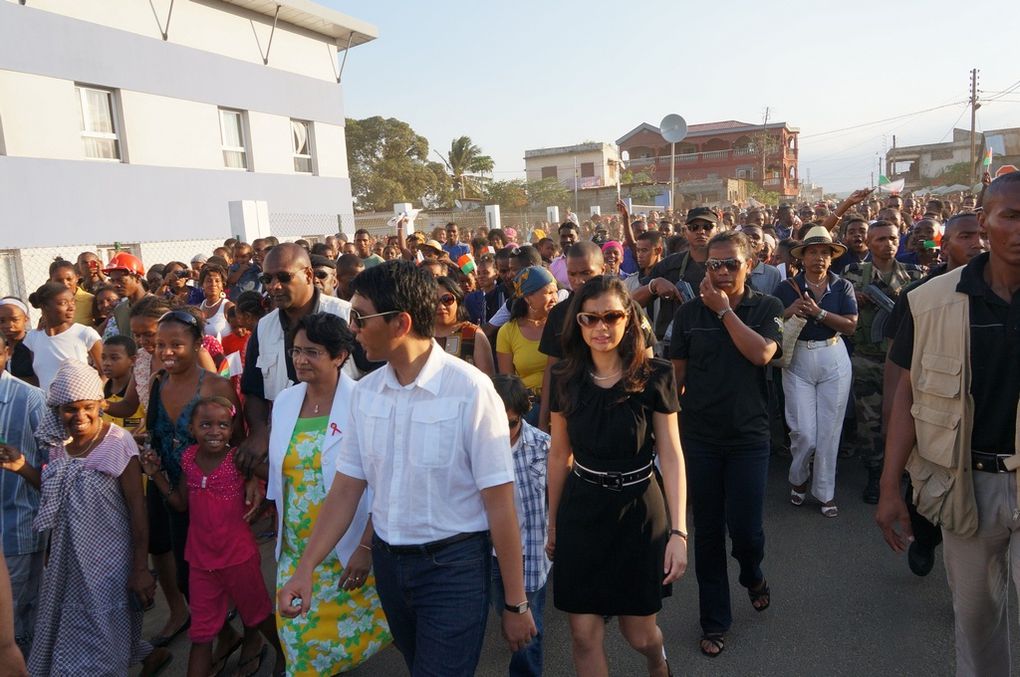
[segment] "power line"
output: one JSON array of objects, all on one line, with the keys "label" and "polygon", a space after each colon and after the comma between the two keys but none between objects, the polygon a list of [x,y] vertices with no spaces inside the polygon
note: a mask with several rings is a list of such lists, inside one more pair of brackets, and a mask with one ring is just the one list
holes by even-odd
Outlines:
[{"label": "power line", "polygon": [[961,100],[913,112],[851,126],[807,135],[801,134],[799,138],[802,139],[811,138],[848,131],[883,123],[898,120],[903,118],[910,117],[945,108],[951,107],[970,102]]},{"label": "power line", "polygon": [[986,102],[994,101],[1003,97],[1011,93],[1020,87],[1020,79],[1018,81],[1006,89],[1000,92],[994,96],[988,98],[983,101]]},{"label": "power line", "polygon": [[952,125],[949,130],[939,141],[941,144],[947,137],[951,135],[959,122],[967,111],[969,107],[969,102],[963,106],[960,114],[956,120]]}]

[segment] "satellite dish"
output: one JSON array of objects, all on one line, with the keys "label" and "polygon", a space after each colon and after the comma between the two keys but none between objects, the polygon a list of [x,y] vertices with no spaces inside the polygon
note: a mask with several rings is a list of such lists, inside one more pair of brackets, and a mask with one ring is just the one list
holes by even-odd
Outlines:
[{"label": "satellite dish", "polygon": [[463,209],[462,202],[461,204],[460,200],[454,200],[456,209],[460,210]]},{"label": "satellite dish", "polygon": [[620,154],[620,159],[621,165],[625,165],[630,159],[629,152],[625,150]]},{"label": "satellite dish", "polygon": [[664,140],[670,143],[676,143],[682,141],[687,135],[687,124],[683,117],[677,114],[667,114],[660,123],[660,133]]}]

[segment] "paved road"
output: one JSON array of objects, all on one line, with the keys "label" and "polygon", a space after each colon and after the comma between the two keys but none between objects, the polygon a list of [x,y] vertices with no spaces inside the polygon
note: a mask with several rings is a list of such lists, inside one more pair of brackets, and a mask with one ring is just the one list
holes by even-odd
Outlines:
[{"label": "paved road", "polygon": [[[821,516],[815,503],[796,508],[787,503],[786,459],[773,457],[766,507],[766,557],[764,566],[772,591],[772,606],[763,613],[754,612],[744,591],[736,583],[737,571],[732,559],[730,571],[735,620],[723,655],[713,660],[698,653],[697,588],[693,570],[677,583],[659,618],[673,670],[678,675],[854,676],[896,675],[934,677],[953,674],[954,659],[951,604],[940,553],[933,573],[922,579],[910,573],[904,556],[894,556],[884,543],[872,519],[873,508],[858,499],[864,476],[857,459],[841,459],[837,487],[840,516],[832,521]],[[551,598],[546,609],[546,675],[573,675],[566,616],[552,608]],[[611,675],[644,675],[643,661],[625,644],[613,622],[606,641]],[[508,652],[499,635],[498,619],[492,614],[477,675],[504,675]],[[397,651],[390,647],[351,674],[360,677],[393,677],[408,674]],[[187,640],[178,640],[173,646],[176,658],[166,675],[185,675]],[[165,621],[165,609],[158,607],[146,617],[146,637],[155,633]],[[1020,637],[1014,637],[1013,654],[1020,657]],[[1017,618],[1015,602],[1011,599],[1011,626]],[[272,559],[272,550],[263,547],[264,561]]]}]

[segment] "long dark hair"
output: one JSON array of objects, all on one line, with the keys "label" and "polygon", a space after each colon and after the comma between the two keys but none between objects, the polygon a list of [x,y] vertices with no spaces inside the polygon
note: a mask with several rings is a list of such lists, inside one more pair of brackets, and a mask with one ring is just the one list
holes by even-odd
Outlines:
[{"label": "long dark hair", "polygon": [[627,314],[627,327],[617,348],[623,364],[623,372],[620,382],[627,394],[642,391],[648,379],[650,371],[649,360],[646,355],[646,345],[640,311],[619,279],[611,276],[598,276],[592,278],[578,291],[574,293],[564,321],[562,344],[564,358],[554,366],[557,377],[557,393],[565,415],[570,415],[581,406],[579,392],[581,383],[590,378],[589,373],[593,367],[590,348],[585,342],[576,319],[586,301],[608,294],[616,294]]},{"label": "long dark hair", "polygon": [[436,277],[437,285],[442,289],[450,293],[456,298],[457,308],[456,320],[459,322],[470,320],[467,308],[464,302],[465,296],[463,290],[458,282],[452,278],[447,276]]}]

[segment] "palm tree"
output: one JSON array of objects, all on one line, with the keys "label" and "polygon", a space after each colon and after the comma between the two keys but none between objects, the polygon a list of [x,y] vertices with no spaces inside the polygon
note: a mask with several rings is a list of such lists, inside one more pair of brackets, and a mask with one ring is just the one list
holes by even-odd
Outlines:
[{"label": "palm tree", "polygon": [[480,194],[481,174],[492,172],[494,165],[492,158],[483,154],[479,146],[473,144],[469,136],[462,136],[452,141],[449,153],[444,157],[440,154],[441,158],[445,164],[450,175],[455,189],[459,191],[462,199],[467,199],[469,186],[474,194]]}]

